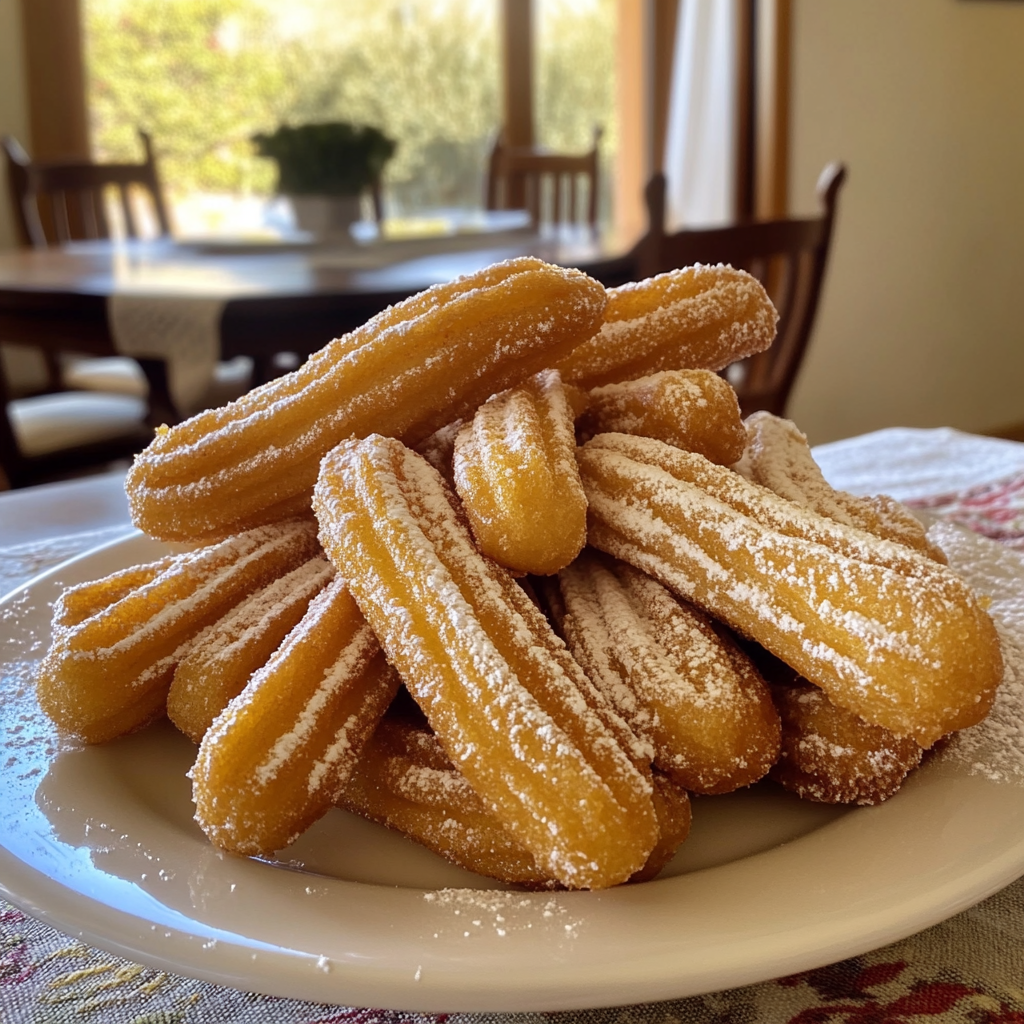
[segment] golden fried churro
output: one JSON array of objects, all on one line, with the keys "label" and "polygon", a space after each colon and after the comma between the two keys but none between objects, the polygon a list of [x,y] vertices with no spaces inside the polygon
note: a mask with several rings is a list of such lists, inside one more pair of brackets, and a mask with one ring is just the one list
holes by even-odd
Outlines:
[{"label": "golden fried churro", "polygon": [[610,289],[603,325],[595,335],[556,365],[565,381],[587,388],[635,379],[664,370],[695,368],[718,370],[739,359],[766,349],[774,339],[778,316],[762,285],[748,273],[730,267],[697,265]]},{"label": "golden fried churro", "polygon": [[882,727],[873,725],[831,702],[824,692],[757,645],[748,645],[749,652],[768,682],[782,721],[781,755],[769,773],[771,778],[803,799],[824,803],[851,803],[873,805],[888,799],[901,787],[906,777],[922,760],[925,752],[911,737],[898,737]]},{"label": "golden fried churro", "polygon": [[535,888],[557,888],[557,883],[541,870],[533,856],[515,839],[482,802],[465,778],[451,764],[437,740],[428,729],[385,717],[364,751],[338,802],[343,808],[401,832],[464,869],[505,882]]},{"label": "golden fried churro", "polygon": [[500,263],[446,285],[438,285],[380,313],[362,327],[328,344],[297,370],[257,388],[225,407],[206,411],[170,429],[162,428],[131,469],[126,484],[134,523],[151,535],[168,540],[225,533],[306,509],[322,456],[344,438],[378,432],[417,442],[450,421],[473,411],[481,402],[557,361],[598,330],[606,301],[604,287],[583,274],[524,257]]},{"label": "golden fried churro", "polygon": [[590,393],[590,408],[581,421],[581,430],[589,436],[606,432],[620,432],[652,437],[686,450],[697,452],[716,464],[731,465],[742,456],[747,440],[736,393],[725,379],[707,370],[666,371],[636,380],[594,388]]},{"label": "golden fried churro", "polygon": [[218,714],[242,691],[252,674],[264,664],[305,613],[310,601],[323,589],[334,575],[333,567],[321,554],[316,556],[249,596],[223,618],[197,636],[188,653],[177,666],[167,698],[167,714],[171,721],[198,744]]},{"label": "golden fried churro", "polygon": [[547,585],[552,613],[575,658],[638,734],[651,739],[655,765],[683,789],[706,794],[728,792],[757,781],[765,775],[779,753],[779,720],[768,689],[752,663],[730,638],[718,634],[705,616],[638,569],[586,550],[573,564],[560,572],[556,583]]},{"label": "golden fried churro", "polygon": [[203,738],[192,774],[196,819],[214,845],[245,855],[265,854],[286,846],[334,804],[360,753],[401,683],[386,661],[373,634],[341,579],[335,579],[311,602],[303,618],[269,660],[215,720]]},{"label": "golden fried churro", "polygon": [[644,864],[658,837],[650,785],[583,694],[593,688],[542,615],[508,573],[477,552],[467,527],[454,510],[440,476],[421,458],[397,441],[378,436],[342,444],[325,458],[313,499],[324,547],[341,574],[350,579],[353,593],[449,756],[489,808],[533,855],[544,872],[571,888],[598,888],[624,881]]},{"label": "golden fried churro", "polygon": [[805,683],[801,685],[771,687],[782,721],[782,748],[780,758],[770,772],[770,777],[802,798],[822,803],[852,803],[870,805],[881,803],[897,791],[910,771],[921,762],[923,750],[912,738],[900,738],[884,728],[868,724],[850,712],[838,707],[817,687]]},{"label": "golden fried churro", "polygon": [[577,453],[590,505],[589,543],[643,569],[714,616],[760,644],[825,691],[835,704],[926,747],[944,734],[976,723],[986,716],[1002,676],[1001,652],[994,626],[964,582],[945,567],[908,548],[807,511],[729,470],[656,440],[609,433],[592,439]]},{"label": "golden fried churro", "polygon": [[[449,761],[435,735],[427,727],[387,716],[382,720],[339,799],[340,806],[402,833],[461,867],[492,878],[533,889],[560,888],[559,884],[539,868],[534,858],[491,813],[466,780]],[[688,835],[692,815],[687,793],[656,772],[653,778],[652,799],[659,826],[659,839],[645,864],[629,881],[652,879],[662,870]]]},{"label": "golden fried churro", "polygon": [[689,834],[692,820],[690,799],[686,791],[664,775],[656,771],[653,776],[653,801],[659,828],[659,838],[644,867],[630,878],[631,883],[652,880],[666,867]]},{"label": "golden fried churro", "polygon": [[[102,742],[138,728],[163,712],[173,671],[194,637],[252,592],[310,557],[316,549],[316,535],[311,521],[291,521],[255,529],[161,563],[159,572],[143,585],[124,592],[124,577],[111,588],[124,596],[70,627],[61,624],[75,617],[82,601],[82,589],[76,588],[58,602],[51,646],[41,665],[36,687],[40,706],[60,728],[91,743]],[[141,581],[152,570],[144,568],[136,571]],[[70,616],[61,609],[65,603],[77,611]],[[83,585],[94,591],[105,583]]]},{"label": "golden fried churro", "polygon": [[582,548],[586,537],[586,504],[575,459],[574,419],[557,371],[548,370],[486,401],[456,436],[454,451],[454,480],[480,551],[513,571],[543,575],[554,573],[572,561]]},{"label": "golden fried churro", "polygon": [[880,804],[896,793],[909,772],[920,765],[924,751],[909,737],[900,737],[877,725],[870,725],[852,713],[836,707],[816,686],[806,683],[794,686],[773,686],[772,691],[782,722],[782,753],[770,773],[771,777],[799,797],[823,804]]},{"label": "golden fried churro", "polygon": [[54,628],[75,626],[125,597],[133,591],[151,582],[174,562],[174,556],[168,556],[153,562],[125,568],[100,579],[66,589],[55,606],[52,624]]},{"label": "golden fried churro", "polygon": [[831,488],[815,462],[805,435],[790,421],[762,411],[753,414],[745,421],[747,437],[745,452],[734,468],[748,478],[787,499],[841,523],[868,531],[882,538],[905,544],[945,564],[946,558],[943,552],[928,540],[923,526],[907,508],[886,495],[863,498]]}]

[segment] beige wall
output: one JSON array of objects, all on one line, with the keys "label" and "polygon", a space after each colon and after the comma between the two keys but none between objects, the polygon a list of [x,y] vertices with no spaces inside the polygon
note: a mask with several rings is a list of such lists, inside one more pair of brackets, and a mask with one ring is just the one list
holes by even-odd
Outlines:
[{"label": "beige wall", "polygon": [[795,0],[793,52],[791,206],[804,213],[814,208],[814,180],[825,163],[839,157],[850,165],[824,297],[814,338],[789,411],[815,443],[890,425],[934,426],[943,424],[981,432],[1024,420],[1024,5],[960,0]]},{"label": "beige wall", "polygon": [[[20,14],[20,4],[15,0],[0,0],[0,135],[12,134],[28,147],[28,118],[24,79],[24,71]],[[0,161],[0,249],[14,246],[15,238],[6,190],[5,172]]]}]

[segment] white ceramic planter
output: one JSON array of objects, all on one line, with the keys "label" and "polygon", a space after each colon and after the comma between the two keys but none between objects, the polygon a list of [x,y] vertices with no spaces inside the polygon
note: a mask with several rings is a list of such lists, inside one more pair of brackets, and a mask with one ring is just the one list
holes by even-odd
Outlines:
[{"label": "white ceramic planter", "polygon": [[361,196],[297,195],[289,197],[294,211],[297,226],[302,230],[307,231],[319,238],[340,243],[353,241],[350,230],[352,224],[361,219]]}]

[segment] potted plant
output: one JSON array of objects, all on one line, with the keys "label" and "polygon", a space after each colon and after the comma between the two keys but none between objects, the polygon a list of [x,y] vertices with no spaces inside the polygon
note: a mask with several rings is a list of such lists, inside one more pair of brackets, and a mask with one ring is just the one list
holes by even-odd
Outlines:
[{"label": "potted plant", "polygon": [[252,137],[259,154],[276,161],[279,173],[278,192],[291,200],[299,227],[319,235],[347,237],[350,224],[360,219],[360,198],[364,190],[379,183],[382,170],[395,151],[396,143],[376,127],[343,122],[325,122],[293,126],[283,125],[270,134],[258,134]]}]

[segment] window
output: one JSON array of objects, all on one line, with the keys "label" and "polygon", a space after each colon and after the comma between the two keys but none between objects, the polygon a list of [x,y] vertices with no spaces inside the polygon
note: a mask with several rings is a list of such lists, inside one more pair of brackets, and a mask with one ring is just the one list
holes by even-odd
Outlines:
[{"label": "window", "polygon": [[325,0],[146,0],[83,0],[86,61],[94,154],[98,160],[138,159],[136,127],[151,131],[157,148],[164,184],[181,234],[236,230],[280,214],[268,201],[275,187],[273,164],[254,155],[250,136],[281,124],[338,119],[375,124],[399,142],[385,176],[388,212],[399,215],[426,209],[481,206],[486,156],[499,124],[499,53],[494,0],[345,0],[343,5]]},{"label": "window", "polygon": [[536,142],[554,151],[582,153],[591,149],[595,127],[602,128],[600,192],[601,219],[607,221],[610,215],[612,170],[618,139],[616,112],[615,36],[617,12],[616,0],[534,0],[536,32]]}]

